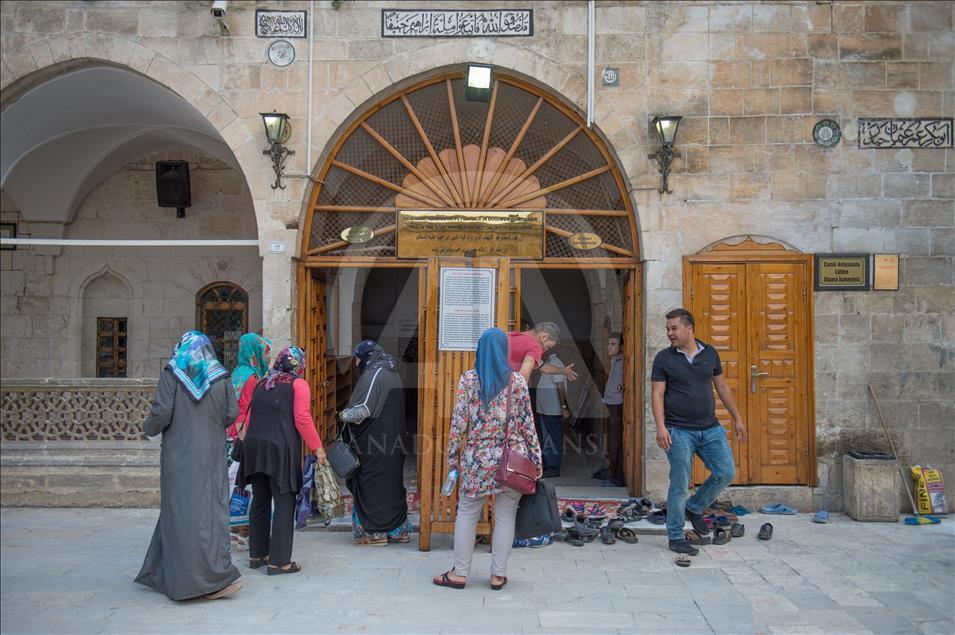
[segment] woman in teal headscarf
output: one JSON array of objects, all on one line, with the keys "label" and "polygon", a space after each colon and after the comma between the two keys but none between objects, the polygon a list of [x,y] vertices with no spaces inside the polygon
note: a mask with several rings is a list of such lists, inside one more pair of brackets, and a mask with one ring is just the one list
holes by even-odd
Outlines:
[{"label": "woman in teal headscarf", "polygon": [[[231,374],[231,380],[236,398],[240,400],[240,410],[242,405],[241,399],[247,384],[251,382],[253,386],[266,375],[269,369],[270,361],[271,341],[257,333],[247,333],[239,339],[238,364]],[[229,428],[228,434],[230,441],[239,435],[235,424]],[[228,451],[231,455],[231,446]]]},{"label": "woman in teal headscarf", "polygon": [[232,383],[237,399],[241,394],[246,383],[250,378],[254,377],[256,381],[264,377],[269,368],[271,343],[267,338],[255,333],[247,333],[239,339],[238,364],[231,374]]},{"label": "woman in teal headscarf", "polygon": [[228,481],[226,465],[221,458],[226,448],[225,429],[235,418],[239,408],[226,370],[216,357],[209,339],[199,331],[189,331],[181,337],[170,360],[161,374],[150,413],[143,423],[144,432],[150,437],[162,433],[161,461],[161,511],[144,563],[136,581],[163,593],[173,600],[183,600],[202,596],[217,598],[232,594],[241,587],[240,573],[232,564],[229,552],[228,505],[224,495]]}]

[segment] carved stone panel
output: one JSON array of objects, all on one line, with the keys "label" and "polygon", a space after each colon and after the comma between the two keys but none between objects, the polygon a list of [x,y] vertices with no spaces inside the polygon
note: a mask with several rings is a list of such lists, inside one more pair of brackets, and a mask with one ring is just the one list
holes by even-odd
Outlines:
[{"label": "carved stone panel", "polygon": [[157,383],[155,379],[143,380],[86,380],[52,379],[48,380],[4,380],[0,393],[0,425],[3,441],[131,441],[143,439],[142,422],[150,410]]}]

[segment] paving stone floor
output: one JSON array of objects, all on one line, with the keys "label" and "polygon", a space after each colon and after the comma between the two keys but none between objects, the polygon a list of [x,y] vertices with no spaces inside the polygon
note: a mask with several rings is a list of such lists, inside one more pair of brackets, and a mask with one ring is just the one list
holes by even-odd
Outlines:
[{"label": "paving stone floor", "polygon": [[[4,509],[0,513],[0,617],[2,633],[343,633],[474,634],[723,633],[953,633],[955,625],[955,521],[936,526],[909,527],[901,524],[858,523],[836,514],[828,525],[814,525],[807,514],[786,517],[744,516],[747,534],[722,547],[707,546],[688,569],[677,568],[662,536],[641,536],[639,545],[591,543],[579,549],[563,543],[538,549],[514,549],[507,588],[497,593],[488,589],[488,547],[478,547],[469,588],[459,591],[432,586],[430,577],[450,567],[450,537],[435,536],[432,552],[420,553],[414,544],[358,549],[345,532],[308,531],[297,534],[294,556],[305,567],[299,575],[274,577],[246,568],[246,553],[233,554],[247,585],[233,600],[176,602],[132,582],[144,555],[159,510],[73,509]],[[759,525],[768,520],[775,524],[775,538],[767,543],[755,539]]]}]

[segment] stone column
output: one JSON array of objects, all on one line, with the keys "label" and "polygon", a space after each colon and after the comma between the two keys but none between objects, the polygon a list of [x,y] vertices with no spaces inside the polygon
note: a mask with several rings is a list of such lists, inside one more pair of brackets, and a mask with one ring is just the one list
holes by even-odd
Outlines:
[{"label": "stone column", "polygon": [[[262,258],[262,322],[264,335],[272,340],[274,352],[291,343],[301,346],[303,342],[292,339],[297,337],[295,317],[297,309],[296,259],[300,246],[299,217],[308,181],[300,178],[290,178],[285,181],[287,190],[273,190],[250,181],[257,218],[260,254]],[[269,249],[269,242],[285,242],[285,251],[272,253]]]},{"label": "stone column", "polygon": [[[295,327],[294,320],[297,299],[295,295],[296,282],[295,275],[295,265],[290,252],[274,254],[264,253],[263,257],[262,272],[263,331],[265,336],[272,340],[274,348],[273,353],[293,341]],[[267,240],[262,251],[268,252]],[[294,342],[300,346],[301,342]]]}]

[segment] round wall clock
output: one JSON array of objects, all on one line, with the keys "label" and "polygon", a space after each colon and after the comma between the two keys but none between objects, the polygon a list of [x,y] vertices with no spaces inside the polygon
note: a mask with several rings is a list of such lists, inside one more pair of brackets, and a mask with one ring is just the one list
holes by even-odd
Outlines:
[{"label": "round wall clock", "polygon": [[841,129],[836,121],[829,119],[825,119],[818,122],[813,129],[813,137],[815,142],[820,146],[824,148],[828,148],[837,144],[841,137]]},{"label": "round wall clock", "polygon": [[268,57],[271,63],[279,67],[285,67],[292,63],[295,57],[295,51],[293,46],[288,42],[284,40],[277,40],[270,45],[268,51]]}]

